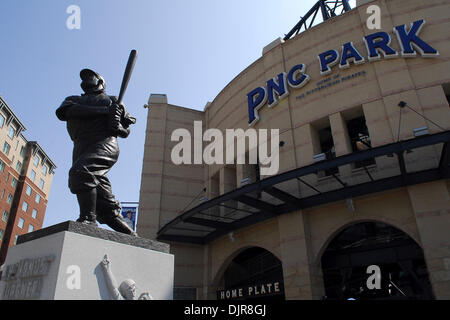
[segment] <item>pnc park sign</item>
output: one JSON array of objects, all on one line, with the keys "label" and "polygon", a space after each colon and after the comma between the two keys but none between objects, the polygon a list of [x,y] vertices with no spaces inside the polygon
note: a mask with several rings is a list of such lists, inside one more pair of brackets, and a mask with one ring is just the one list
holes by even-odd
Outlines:
[{"label": "pnc park sign", "polygon": [[[418,51],[421,57],[434,57],[439,55],[439,52],[424,41],[419,36],[420,31],[425,24],[425,20],[421,19],[413,22],[408,31],[406,24],[400,25],[392,28],[396,36],[401,49],[399,53],[391,47],[391,36],[386,32],[376,32],[363,37],[366,49],[366,57],[369,62],[380,60],[382,58],[411,57],[416,57]],[[306,64],[299,64],[294,66],[287,72],[282,72],[276,77],[270,79],[266,82],[266,86],[259,86],[247,94],[249,121],[248,119],[249,126],[253,126],[259,119],[258,110],[267,103],[269,108],[273,107],[282,99],[289,95],[289,87],[296,89],[304,87],[309,81],[310,77],[306,72]],[[357,50],[352,42],[347,42],[341,46],[340,52],[333,49],[318,54],[321,77],[332,72],[333,67],[338,64],[340,69],[350,68],[351,64],[357,65],[364,64],[366,61],[362,53]]]}]

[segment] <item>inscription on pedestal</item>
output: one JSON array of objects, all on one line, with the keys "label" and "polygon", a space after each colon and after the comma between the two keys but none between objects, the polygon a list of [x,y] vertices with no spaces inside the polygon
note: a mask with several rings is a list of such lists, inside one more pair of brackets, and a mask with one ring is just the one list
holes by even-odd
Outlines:
[{"label": "inscription on pedestal", "polygon": [[44,277],[48,274],[51,264],[55,258],[53,255],[30,259],[25,259],[13,264],[7,265],[3,274],[2,279],[5,283],[5,286],[2,295],[2,299],[7,300],[40,299],[40,298]]}]

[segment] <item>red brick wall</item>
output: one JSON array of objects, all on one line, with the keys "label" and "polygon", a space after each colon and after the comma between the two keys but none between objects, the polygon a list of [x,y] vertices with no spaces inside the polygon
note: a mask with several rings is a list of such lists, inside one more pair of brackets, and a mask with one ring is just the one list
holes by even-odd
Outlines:
[{"label": "red brick wall", "polygon": [[[14,245],[15,235],[21,235],[27,233],[30,224],[34,226],[34,231],[42,228],[46,208],[47,204],[46,195],[41,191],[37,185],[24,175],[20,176],[17,183],[16,188],[12,187],[11,182],[13,177],[17,178],[17,173],[12,167],[8,158],[0,151],[0,159],[6,164],[3,172],[0,172],[0,228],[4,230],[3,241],[0,242],[1,246],[0,253],[0,264],[5,261],[8,248]],[[9,211],[9,218],[7,224],[1,220],[4,210]],[[26,213],[21,209],[24,201],[28,202],[28,207]],[[7,203],[8,194],[13,195],[13,202],[10,204]],[[25,193],[28,185],[33,189],[30,196]],[[33,209],[37,209],[37,214],[36,218],[31,217]],[[23,227],[19,228],[18,224],[21,217],[24,221]],[[38,192],[41,197],[40,202],[36,203],[35,199]],[[4,189],[6,191],[2,199],[1,196]],[[29,162],[25,162],[24,167],[29,165]],[[27,168],[23,168],[25,173]],[[8,172],[10,175],[8,179]]]}]

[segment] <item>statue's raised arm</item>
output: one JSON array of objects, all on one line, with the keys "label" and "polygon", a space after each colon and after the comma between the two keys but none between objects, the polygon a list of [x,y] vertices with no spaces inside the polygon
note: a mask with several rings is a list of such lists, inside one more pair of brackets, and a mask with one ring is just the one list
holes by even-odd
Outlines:
[{"label": "statue's raised arm", "polygon": [[106,254],[101,262],[101,264],[104,275],[105,280],[107,284],[108,289],[110,293],[111,298],[114,300],[122,300],[123,298],[120,293],[117,286],[117,283],[111,270],[110,262]]}]

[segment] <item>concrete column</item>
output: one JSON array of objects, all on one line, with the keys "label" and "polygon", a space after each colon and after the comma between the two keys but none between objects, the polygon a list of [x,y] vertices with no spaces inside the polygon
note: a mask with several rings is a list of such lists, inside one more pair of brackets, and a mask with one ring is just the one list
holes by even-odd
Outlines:
[{"label": "concrete column", "polygon": [[442,180],[429,183],[411,186],[407,187],[410,198],[421,240],[427,266],[435,298],[441,300],[446,300],[450,299],[450,243],[448,236],[450,229],[450,206],[449,185],[448,181]]},{"label": "concrete column", "polygon": [[[387,115],[383,100],[378,100],[362,105],[363,109],[364,115],[368,129],[372,147],[376,147],[394,142],[393,129]],[[375,179],[380,179],[399,174],[398,173],[398,162],[396,157],[390,157],[384,156],[375,158],[377,169],[378,170],[374,173]]]},{"label": "concrete column", "polygon": [[236,170],[234,166],[225,166],[220,169],[220,182],[221,180],[220,187],[220,194],[223,194],[232,190],[236,189],[237,185],[236,184]]},{"label": "concrete column", "polygon": [[286,300],[304,300],[319,299],[323,294],[323,282],[317,281],[316,272],[313,267],[313,263],[309,259],[309,237],[307,221],[304,212],[298,211],[297,212],[282,215],[278,217],[280,240],[280,247]]},{"label": "concrete column", "polygon": [[[313,155],[320,153],[320,144],[318,136],[315,128],[310,124],[306,124],[302,126],[294,129],[294,133],[296,144],[296,148],[295,148],[297,163],[297,167],[301,167],[309,165],[313,163]],[[311,189],[304,184],[300,184],[300,191],[303,196],[307,196],[312,195],[317,193]],[[310,174],[310,175],[302,177],[302,179],[313,186],[317,184],[317,174]]]},{"label": "concrete column", "polygon": [[[233,166],[225,166],[220,169],[220,193],[221,195],[233,190],[237,188],[236,179],[236,168],[233,164]],[[220,208],[221,216],[222,216],[226,214],[231,210],[229,208],[221,207]],[[227,204],[228,206],[237,207],[237,203],[235,202],[228,201]]]},{"label": "concrete column", "polygon": [[[332,133],[336,157],[351,153],[353,152],[345,120],[342,114],[340,112],[330,115],[329,119]],[[352,165],[350,164],[343,166],[339,167],[339,172],[342,177],[349,176],[351,175]]]},{"label": "concrete column", "polygon": [[137,232],[146,236],[146,238],[155,239],[160,226],[160,222],[162,182],[162,178],[164,167],[164,157],[166,141],[165,142],[167,115],[167,96],[160,94],[152,94],[149,99],[148,104],[147,130],[146,137],[141,182],[139,208],[139,216],[137,226]]}]

